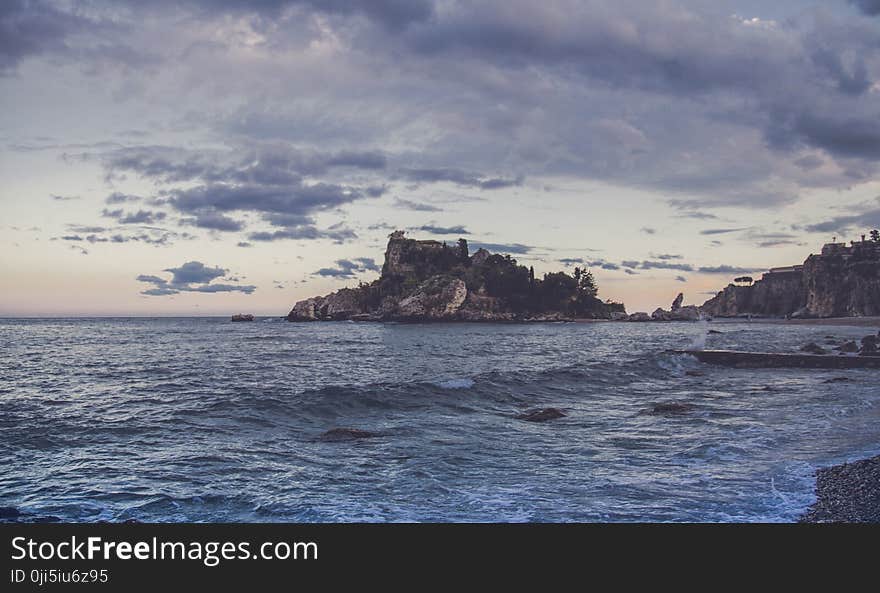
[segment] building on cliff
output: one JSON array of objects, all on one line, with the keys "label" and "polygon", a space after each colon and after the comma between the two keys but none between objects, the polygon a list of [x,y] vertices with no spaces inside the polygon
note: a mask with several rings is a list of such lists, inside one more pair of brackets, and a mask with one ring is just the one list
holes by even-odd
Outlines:
[{"label": "building on cliff", "polygon": [[748,286],[730,284],[715,296],[704,303],[701,308],[705,314],[720,317],[756,316],[781,317],[839,317],[880,315],[880,242],[866,239],[864,234],[860,241],[852,241],[848,244],[835,242],[825,244],[819,254],[811,254],[803,264],[770,269],[759,280]]}]

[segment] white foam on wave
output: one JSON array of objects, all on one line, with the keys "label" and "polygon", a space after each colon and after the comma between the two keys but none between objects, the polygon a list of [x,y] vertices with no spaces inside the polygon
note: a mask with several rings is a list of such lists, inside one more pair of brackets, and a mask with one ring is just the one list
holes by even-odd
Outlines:
[{"label": "white foam on wave", "polygon": [[432,382],[432,384],[444,389],[468,389],[474,386],[475,382],[471,379],[467,378],[453,378],[447,380]]}]

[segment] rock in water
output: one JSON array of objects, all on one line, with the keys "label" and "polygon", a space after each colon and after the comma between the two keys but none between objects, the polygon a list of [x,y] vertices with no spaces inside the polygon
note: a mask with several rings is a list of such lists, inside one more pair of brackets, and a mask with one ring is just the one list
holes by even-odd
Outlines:
[{"label": "rock in water", "polygon": [[669,315],[671,320],[680,321],[697,321],[701,319],[701,313],[698,307],[691,305],[686,306],[681,306],[677,309],[672,311]]},{"label": "rock in water", "polygon": [[373,438],[381,436],[379,433],[358,429],[350,428],[334,428],[323,433],[319,438],[321,441],[330,442],[339,442]]},{"label": "rock in water", "polygon": [[613,314],[620,317],[626,314],[623,304],[599,300],[592,276],[577,269],[575,278],[564,272],[545,274],[544,278],[536,278],[533,269],[520,265],[510,255],[492,254],[481,248],[471,257],[466,240],[460,239],[455,247],[435,240],[408,239],[402,230],[390,234],[380,278],[368,283],[362,283],[356,288],[344,288],[325,296],[314,297],[297,302],[287,316],[288,321],[337,321],[346,320],[369,321],[549,321],[575,318],[610,319]]},{"label": "rock in water", "polygon": [[563,412],[556,408],[546,408],[542,409],[536,409],[525,412],[516,416],[517,419],[533,422],[542,422],[568,416]]},{"label": "rock in water", "polygon": [[846,353],[853,353],[858,352],[859,348],[858,344],[854,341],[850,340],[839,346],[834,349]]},{"label": "rock in water", "polygon": [[683,293],[679,293],[672,303],[671,306],[671,311],[675,312],[676,311],[681,308],[684,296]]},{"label": "rock in water", "polygon": [[691,404],[682,402],[663,402],[654,404],[648,413],[652,415],[678,415],[685,414],[695,409],[695,406]]},{"label": "rock in water", "polygon": [[10,519],[20,517],[22,513],[18,509],[14,507],[0,507],[0,519]]},{"label": "rock in water", "polygon": [[827,351],[817,344],[812,342],[800,348],[801,352],[806,352],[812,354],[822,355],[823,354],[827,354]]},{"label": "rock in water", "polygon": [[231,318],[231,322],[249,322],[254,321],[254,316],[251,314],[234,314]]},{"label": "rock in water", "polygon": [[651,315],[652,320],[659,321],[666,321],[670,320],[670,313],[661,308],[657,308]]},{"label": "rock in water", "polygon": [[651,321],[651,317],[645,312],[636,312],[628,316],[627,320],[631,322],[644,322]]}]

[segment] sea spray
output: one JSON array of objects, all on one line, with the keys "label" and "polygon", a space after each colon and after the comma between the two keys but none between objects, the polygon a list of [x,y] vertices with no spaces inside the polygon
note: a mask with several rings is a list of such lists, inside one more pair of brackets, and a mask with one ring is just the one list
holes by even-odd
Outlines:
[{"label": "sea spray", "polygon": [[709,330],[708,321],[701,317],[700,321],[697,323],[698,333],[688,346],[688,349],[693,350],[701,350],[705,349],[707,339]]}]

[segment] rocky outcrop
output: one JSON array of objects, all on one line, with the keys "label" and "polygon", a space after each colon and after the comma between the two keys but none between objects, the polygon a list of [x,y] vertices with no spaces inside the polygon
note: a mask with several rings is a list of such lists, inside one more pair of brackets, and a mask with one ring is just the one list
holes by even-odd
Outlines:
[{"label": "rocky outcrop", "polygon": [[425,318],[430,319],[453,319],[464,303],[468,293],[465,282],[460,279],[450,277],[440,276],[431,278],[420,284],[413,293],[399,301],[394,315],[404,318],[413,319]]},{"label": "rocky outcrop", "polygon": [[402,230],[390,234],[380,279],[356,288],[344,288],[324,297],[314,297],[297,302],[287,316],[290,321],[352,320],[357,321],[560,321],[586,317],[607,319],[613,315],[626,316],[623,304],[599,301],[592,276],[585,270],[576,269],[573,276],[560,272],[545,275],[542,279],[536,278],[532,269],[521,266],[511,257],[491,253],[483,248],[470,256],[466,240],[460,239],[454,247],[437,241],[422,241],[406,238]]},{"label": "rocky outcrop", "polygon": [[642,312],[638,312],[628,316],[626,320],[635,322],[654,321],[697,321],[703,318],[699,307],[692,305],[682,306],[684,295],[680,292],[672,303],[670,310],[665,310],[661,308],[657,308],[650,316]]},{"label": "rocky outcrop", "polygon": [[880,315],[880,243],[864,239],[849,245],[834,243],[825,245],[819,255],[810,255],[802,265],[772,269],[752,284],[730,284],[700,307],[706,315],[721,317],[755,316],[776,317],[843,317]]},{"label": "rocky outcrop", "polygon": [[542,409],[536,409],[527,411],[516,416],[516,418],[522,420],[530,422],[544,422],[550,420],[566,417],[567,415],[562,411],[556,408],[544,408]]}]

